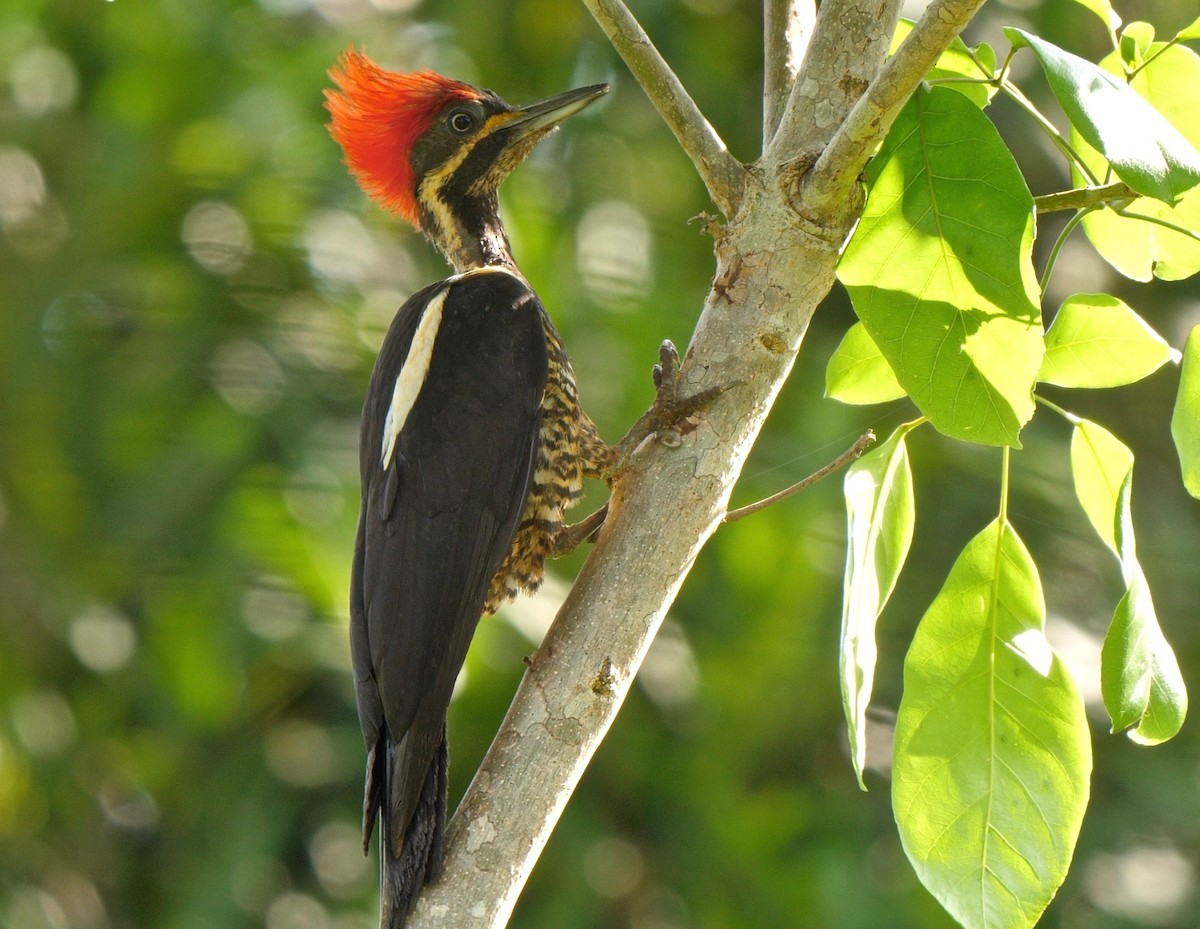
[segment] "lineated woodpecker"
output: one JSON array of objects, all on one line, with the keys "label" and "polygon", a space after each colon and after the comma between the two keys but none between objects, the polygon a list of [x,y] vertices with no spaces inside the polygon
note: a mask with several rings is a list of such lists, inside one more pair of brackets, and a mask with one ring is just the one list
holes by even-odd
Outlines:
[{"label": "lineated woodpecker", "polygon": [[604,84],[573,90],[525,107],[512,107],[493,93],[426,71],[392,74],[350,48],[330,73],[338,89],[325,91],[331,131],[362,188],[380,204],[408,220],[445,254],[457,273],[418,292],[401,307],[389,328],[370,379],[362,417],[360,457],[362,499],[351,581],[351,650],[359,714],[367,746],[363,850],[367,850],[377,816],[381,826],[381,925],[400,929],[421,886],[437,878],[441,867],[447,802],[446,712],[478,619],[521,591],[534,592],[541,582],[546,558],[572,547],[587,534],[564,525],[564,512],[580,495],[584,477],[611,478],[630,449],[653,431],[703,406],[710,396],[676,404],[670,376],[675,355],[665,342],[658,402],[618,447],[606,445],[579,403],[568,355],[541,302],[514,262],[497,209],[497,187],[547,133],[609,91]]}]

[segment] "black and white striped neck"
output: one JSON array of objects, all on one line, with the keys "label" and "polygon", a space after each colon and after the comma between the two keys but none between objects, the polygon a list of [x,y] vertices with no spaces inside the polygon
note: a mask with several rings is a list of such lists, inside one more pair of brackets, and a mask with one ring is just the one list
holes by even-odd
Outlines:
[{"label": "black and white striped neck", "polygon": [[511,253],[511,246],[496,209],[494,198],[483,200],[474,199],[464,204],[452,206],[437,198],[430,206],[422,205],[422,231],[443,253],[458,273],[485,267],[500,267],[515,271],[517,267]]}]

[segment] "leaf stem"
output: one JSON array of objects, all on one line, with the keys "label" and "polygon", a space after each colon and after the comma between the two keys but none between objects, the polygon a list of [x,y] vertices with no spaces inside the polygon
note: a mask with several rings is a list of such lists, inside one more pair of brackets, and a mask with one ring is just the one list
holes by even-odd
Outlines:
[{"label": "leaf stem", "polygon": [[1049,280],[1056,264],[1059,254],[1069,236],[1080,223],[1086,215],[1096,209],[1098,204],[1078,210],[1065,225],[1056,240],[1047,259],[1046,265],[1039,283],[1039,288],[1043,296],[1045,295]]},{"label": "leaf stem", "polygon": [[1077,152],[1056,128],[1017,87],[1005,78],[1000,83],[1000,90],[1004,93],[1037,122],[1063,154],[1089,179],[1091,186],[1097,187],[1101,185],[1100,180]]},{"label": "leaf stem", "polygon": [[[967,53],[983,76],[985,75],[988,83],[996,84],[1001,72],[994,72],[983,63],[979,58],[977,54],[977,47],[966,46]],[[1005,59],[1004,66],[1006,67],[1008,62],[1011,58],[1012,52],[1010,48],[1009,56]]]},{"label": "leaf stem", "polygon": [[1002,533],[1007,521],[1008,502],[1010,481],[1011,446],[1004,446],[1002,450],[1002,465],[999,512],[998,516]]},{"label": "leaf stem", "polygon": [[1200,242],[1200,232],[1189,229],[1158,217],[1128,211],[1125,207],[1120,209],[1114,208],[1114,212],[1124,218],[1144,221],[1161,226],[1179,234]]},{"label": "leaf stem", "polygon": [[1079,417],[1049,400],[1043,396],[1035,392],[1034,397],[1035,401],[1050,410],[1057,413],[1070,423],[1077,424],[1081,421]]},{"label": "leaf stem", "polygon": [[1140,64],[1132,71],[1126,73],[1126,80],[1129,84],[1140,72],[1174,45],[1179,42],[1178,36],[1175,36]]}]

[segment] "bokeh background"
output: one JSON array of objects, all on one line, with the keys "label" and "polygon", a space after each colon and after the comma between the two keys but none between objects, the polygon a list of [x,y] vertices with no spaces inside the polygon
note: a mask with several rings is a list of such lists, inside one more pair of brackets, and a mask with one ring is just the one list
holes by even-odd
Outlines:
[{"label": "bokeh background", "polygon": [[[507,184],[502,201],[517,255],[570,345],[587,410],[615,440],[651,399],[650,366],[662,337],[685,345],[712,275],[711,245],[692,218],[710,207],[690,167],[585,11],[570,0],[4,0],[0,7],[0,926],[10,929],[368,929],[374,925],[376,872],[359,848],[362,747],[348,670],[346,590],[357,501],[356,421],[374,351],[396,306],[446,268],[419,236],[365,201],[323,129],[325,70],[351,41],[395,69],[429,65],[524,102],[579,84],[611,79],[615,93],[549,140]],[[905,643],[960,547],[996,513],[999,453],[947,442],[925,429],[911,440],[918,494],[917,544],[880,629],[881,658],[868,794],[858,791],[845,749],[835,662],[844,528],[838,478],[717,534],[695,566],[625,707],[548,846],[512,921],[521,929],[804,927],[920,929],[952,925],[911,874],[891,823],[886,766]],[[1041,413],[1014,462],[1013,520],[1041,566],[1053,639],[1076,668],[1092,707],[1097,772],[1074,869],[1043,925],[1076,929],[1200,927],[1200,729],[1190,721],[1176,741],[1151,751],[1109,734],[1095,691],[1099,638],[1120,594],[1119,567],[1089,530],[1069,487],[1065,423]],[[1131,389],[1052,397],[1108,426],[1136,450],[1135,526],[1161,620],[1193,688],[1200,686],[1200,505],[1183,494],[1167,428],[1177,370],[1166,369]],[[755,155],[760,125],[761,13],[749,0],[658,0],[634,4],[646,27],[738,156]],[[745,503],[812,472],[870,426],[882,433],[913,414],[908,406],[856,409],[821,399],[824,364],[853,315],[838,291],[818,316],[734,499]],[[482,624],[451,714],[453,794],[463,791],[578,560],[558,564],[545,592]],[[1126,286],[1076,237],[1059,263],[1047,307],[1074,290],[1115,289],[1177,345],[1200,316],[1197,283]],[[1020,24],[1093,59],[1108,50],[1100,22],[1067,0],[991,3],[968,37],[1006,47],[999,26]],[[991,110],[1038,193],[1066,187],[1064,168],[1026,119],[999,99]],[[1195,16],[1194,0],[1118,4],[1124,19],[1149,19],[1168,35]],[[1058,217],[1039,229],[1041,256],[1062,224]],[[1041,79],[1027,73],[1027,92],[1045,101]]]}]

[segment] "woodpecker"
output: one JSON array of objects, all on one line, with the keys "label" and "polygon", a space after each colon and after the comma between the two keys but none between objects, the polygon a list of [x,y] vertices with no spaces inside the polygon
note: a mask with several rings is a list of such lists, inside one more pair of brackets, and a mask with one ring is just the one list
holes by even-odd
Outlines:
[{"label": "woodpecker", "polygon": [[618,457],[580,406],[569,358],[545,308],[516,265],[497,209],[497,188],[543,136],[608,92],[608,84],[582,87],[524,107],[512,107],[495,94],[426,70],[408,74],[385,71],[352,47],[329,73],[336,87],[325,91],[331,131],[359,185],[380,204],[410,222],[447,256],[456,273],[413,294],[394,316],[371,374],[362,416],[360,442],[361,505],[351,579],[351,651],[358,709],[367,749],[363,837],[366,852],[376,820],[380,822],[382,927],[402,928],[416,894],[441,871],[447,804],[447,708],[477,622],[520,591],[534,592],[542,581],[545,559],[574,540],[564,523],[564,511],[580,497],[584,477],[608,478]]}]

